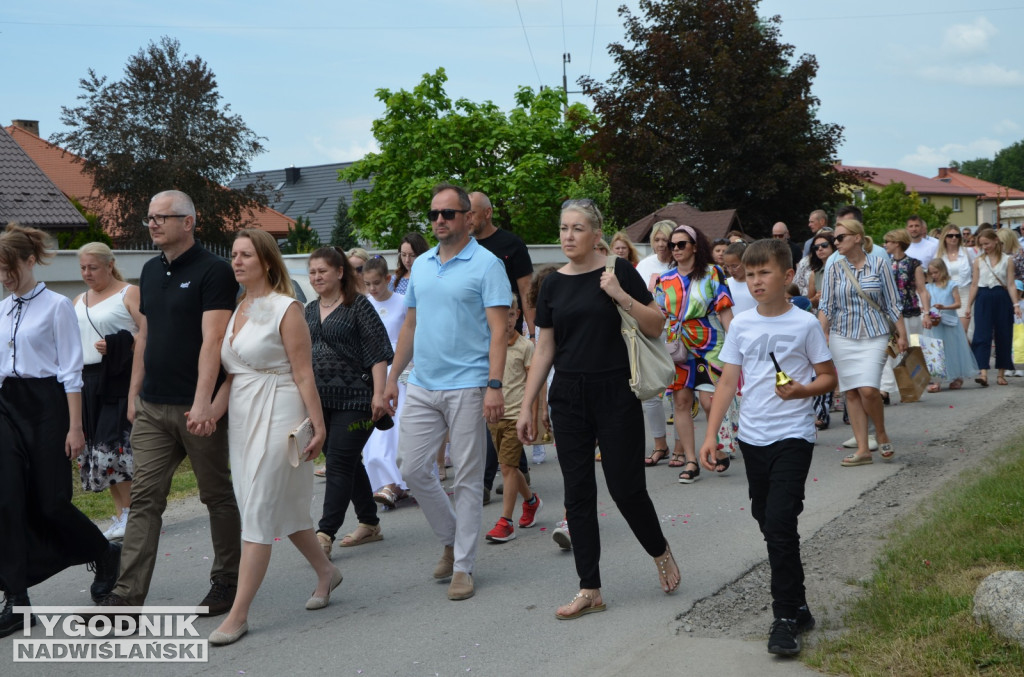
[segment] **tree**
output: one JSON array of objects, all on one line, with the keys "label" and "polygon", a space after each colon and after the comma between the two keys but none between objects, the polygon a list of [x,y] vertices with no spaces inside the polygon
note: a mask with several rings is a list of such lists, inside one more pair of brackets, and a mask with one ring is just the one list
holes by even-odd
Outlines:
[{"label": "tree", "polygon": [[623,6],[619,11],[625,19],[627,44],[616,43],[608,47],[618,67],[605,85],[584,76],[579,83],[594,99],[601,126],[587,146],[593,156],[606,158],[616,218],[628,224],[682,193],[701,210],[738,208],[746,229],[764,235],[775,221],[804,224],[810,211],[837,202],[845,176],[833,167],[843,127],[817,120],[818,100],[810,91],[818,67],[814,56],[804,55],[792,63],[793,47],[780,41],[780,17],[759,18],[756,12],[758,0],[639,0],[639,17]]},{"label": "tree", "polygon": [[1007,187],[1019,190],[1024,190],[1024,139],[998,151],[993,159],[981,158],[963,162],[952,162],[952,166],[962,173]]},{"label": "tree", "polygon": [[101,242],[109,246],[113,246],[113,241],[103,228],[100,216],[90,211],[75,197],[68,198],[72,204],[83,216],[86,220],[87,228],[74,231],[60,231],[55,234],[59,249],[66,250],[76,250],[85,244],[91,242]]},{"label": "tree", "polygon": [[557,240],[558,209],[567,194],[570,168],[578,161],[578,151],[596,123],[593,115],[580,103],[569,105],[562,89],[548,89],[538,92],[523,86],[515,93],[516,106],[507,115],[489,100],[479,104],[462,98],[453,103],[444,91],[445,71],[441,68],[425,75],[413,91],[379,89],[375,96],[387,106],[385,114],[373,122],[373,132],[380,149],[339,172],[339,180],[373,179],[372,191],[356,191],[350,213],[360,236],[382,247],[396,247],[408,230],[429,231],[425,223],[432,185],[447,180],[487,194],[493,203],[495,224],[512,231],[528,242],[552,242]]},{"label": "tree", "polygon": [[295,221],[294,227],[288,225],[288,230],[286,238],[286,244],[281,247],[283,253],[295,254],[310,253],[321,247],[321,243],[318,232],[312,229],[309,217],[299,216]]},{"label": "tree", "polygon": [[919,194],[915,192],[907,193],[904,183],[894,182],[880,189],[866,188],[862,199],[857,199],[857,205],[863,210],[865,230],[880,247],[885,233],[892,230],[905,227],[907,219],[912,215],[917,214],[924,220],[929,229],[947,225],[952,209],[947,206],[937,209],[934,204],[921,202]]},{"label": "tree", "polygon": [[618,230],[612,216],[610,198],[610,187],[607,174],[590,163],[585,163],[580,172],[579,176],[570,180],[567,189],[566,196],[570,199],[588,198],[593,200],[600,210],[604,219],[603,233],[609,237]]},{"label": "tree", "polygon": [[334,219],[335,225],[331,233],[330,245],[348,250],[359,246],[359,242],[354,232],[352,220],[349,215],[349,207],[347,201],[343,198],[339,198],[337,208]]},{"label": "tree", "polygon": [[172,187],[192,196],[198,213],[197,234],[207,242],[228,242],[230,230],[250,225],[248,210],[257,205],[267,206],[270,185],[262,180],[238,191],[222,187],[235,175],[248,172],[250,159],[265,151],[261,140],[227,104],[221,106],[214,73],[200,57],[188,59],[177,40],[165,36],[128,59],[122,80],[110,81],[89,68],[87,77],[80,80],[80,106],[62,107],[61,120],[71,131],[54,134],[49,140],[81,157],[99,192],[113,204],[112,227],[119,243],[148,242],[146,230],[141,227],[152,195]]}]

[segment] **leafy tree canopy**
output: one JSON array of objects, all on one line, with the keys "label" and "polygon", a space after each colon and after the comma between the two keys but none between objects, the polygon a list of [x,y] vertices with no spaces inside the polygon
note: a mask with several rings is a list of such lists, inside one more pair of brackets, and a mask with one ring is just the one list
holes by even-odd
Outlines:
[{"label": "leafy tree canopy", "polygon": [[291,254],[297,254],[310,253],[321,247],[320,235],[311,227],[310,218],[301,216],[296,219],[294,227],[288,225],[288,230],[286,238],[286,243],[281,247],[282,253]]},{"label": "leafy tree canopy", "polygon": [[1019,190],[1024,190],[1024,139],[998,151],[993,159],[981,158],[960,162],[953,161],[951,165],[963,174]]},{"label": "leafy tree canopy", "polygon": [[200,57],[188,58],[174,38],[163,37],[128,59],[122,80],[110,81],[89,68],[87,77],[80,80],[79,106],[62,108],[61,121],[71,131],[54,134],[49,140],[80,156],[100,193],[114,204],[115,223],[109,225],[121,243],[148,242],[148,233],[141,227],[151,197],[164,189],[179,189],[189,194],[197,205],[197,234],[207,242],[229,242],[231,230],[252,224],[247,210],[255,205],[266,205],[269,184],[262,181],[237,191],[222,187],[235,175],[248,172],[250,159],[265,151],[259,138],[227,104],[221,106],[214,73]]},{"label": "leafy tree canopy", "polygon": [[372,191],[356,191],[350,213],[360,236],[382,247],[396,248],[406,232],[413,230],[429,233],[425,216],[434,184],[449,181],[488,195],[493,205],[495,224],[518,234],[526,243],[555,242],[560,204],[566,197],[571,165],[578,162],[578,151],[596,123],[593,114],[581,104],[568,105],[562,89],[548,89],[538,92],[521,86],[515,94],[516,107],[506,114],[490,101],[476,103],[463,98],[453,102],[443,90],[447,78],[443,67],[425,75],[413,91],[379,89],[375,96],[386,105],[385,115],[373,122],[373,132],[380,149],[339,172],[339,180],[373,179]]},{"label": "leafy tree canopy", "polygon": [[592,94],[602,127],[587,145],[595,156],[607,159],[615,216],[626,225],[683,193],[700,210],[738,209],[747,232],[766,234],[776,220],[802,225],[811,211],[837,202],[844,177],[833,169],[843,127],[817,120],[818,100],[810,91],[818,67],[814,56],[804,55],[793,61],[793,46],[780,42],[780,17],[762,18],[757,15],[758,0],[640,0],[638,16],[623,6],[619,11],[625,20],[626,44],[614,43],[609,48],[618,68],[605,84],[581,77],[582,88]]},{"label": "leafy tree canopy", "polygon": [[566,194],[567,198],[574,199],[588,198],[593,200],[600,210],[604,219],[603,231],[606,239],[618,230],[612,215],[611,204],[611,192],[607,173],[590,163],[585,163],[580,171],[579,176],[570,180],[568,186]]},{"label": "leafy tree canopy", "polygon": [[895,181],[880,189],[866,187],[863,199],[859,199],[855,202],[863,211],[866,231],[880,247],[885,233],[898,228],[905,228],[907,219],[915,213],[922,218],[929,229],[946,225],[952,210],[948,205],[937,209],[933,203],[922,204],[919,194],[915,192],[907,193],[905,184]]}]

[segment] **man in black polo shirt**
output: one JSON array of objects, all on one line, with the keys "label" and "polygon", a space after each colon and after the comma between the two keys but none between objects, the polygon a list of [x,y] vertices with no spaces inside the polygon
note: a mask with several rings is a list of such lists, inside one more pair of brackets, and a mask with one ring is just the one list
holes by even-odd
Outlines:
[{"label": "man in black polo shirt", "polygon": [[190,459],[202,501],[209,511],[214,553],[211,590],[199,604],[209,607],[209,616],[228,612],[234,599],[241,549],[239,515],[228,466],[227,424],[213,419],[211,401],[223,378],[220,366],[220,348],[239,288],[229,264],[204,248],[194,239],[195,209],[190,196],[178,191],[165,191],[151,198],[147,221],[152,240],[163,252],[146,263],[140,277],[140,310],[144,317],[136,342],[127,416],[133,423],[131,439],[136,466],[118,584],[101,605],[142,605],[147,597],[155,564],[164,511],[174,471],[186,456]]},{"label": "man in black polo shirt", "polygon": [[[534,325],[535,309],[526,303],[533,272],[533,266],[528,249],[522,240],[515,234],[498,228],[492,223],[493,209],[488,196],[481,192],[470,193],[471,210],[467,215],[471,233],[480,244],[503,262],[514,295],[523,311],[515,328],[521,332],[525,320],[528,338],[533,339],[536,330]],[[487,450],[484,481],[484,504],[490,503],[490,495],[498,468],[498,460],[491,436],[487,434]],[[529,469],[524,452],[521,458],[519,468],[529,480]]]}]

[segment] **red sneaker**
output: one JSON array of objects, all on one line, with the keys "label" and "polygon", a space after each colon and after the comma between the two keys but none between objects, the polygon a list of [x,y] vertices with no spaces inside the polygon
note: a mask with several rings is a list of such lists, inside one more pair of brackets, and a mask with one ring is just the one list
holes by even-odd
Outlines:
[{"label": "red sneaker", "polygon": [[506,542],[515,539],[516,535],[513,527],[510,521],[500,517],[494,528],[486,534],[486,540],[494,542]]},{"label": "red sneaker", "polygon": [[520,528],[528,528],[534,526],[537,522],[536,517],[543,505],[543,503],[538,494],[534,493],[533,495],[535,502],[531,505],[525,500],[522,505],[522,515],[519,521]]}]

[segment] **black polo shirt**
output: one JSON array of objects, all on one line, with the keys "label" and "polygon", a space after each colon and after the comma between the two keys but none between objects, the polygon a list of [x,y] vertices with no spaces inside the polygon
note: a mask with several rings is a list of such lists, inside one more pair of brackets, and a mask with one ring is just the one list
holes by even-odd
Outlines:
[{"label": "black polo shirt", "polygon": [[[512,291],[518,302],[520,311],[524,308],[518,285],[518,279],[525,276],[533,276],[533,266],[529,251],[523,240],[513,233],[499,228],[490,236],[484,239],[478,239],[478,243],[493,254],[503,262]],[[524,316],[521,312],[516,324],[517,331],[521,331]]]},{"label": "black polo shirt", "polygon": [[[163,253],[145,263],[140,278],[140,310],[147,318],[147,339],[144,357],[145,373],[141,394],[144,401],[161,404],[193,404],[198,378],[198,360],[203,341],[202,328],[203,313],[212,310],[234,310],[238,286],[230,265],[197,242],[188,250],[170,263]],[[222,372],[218,378],[218,387],[224,378]]]}]

